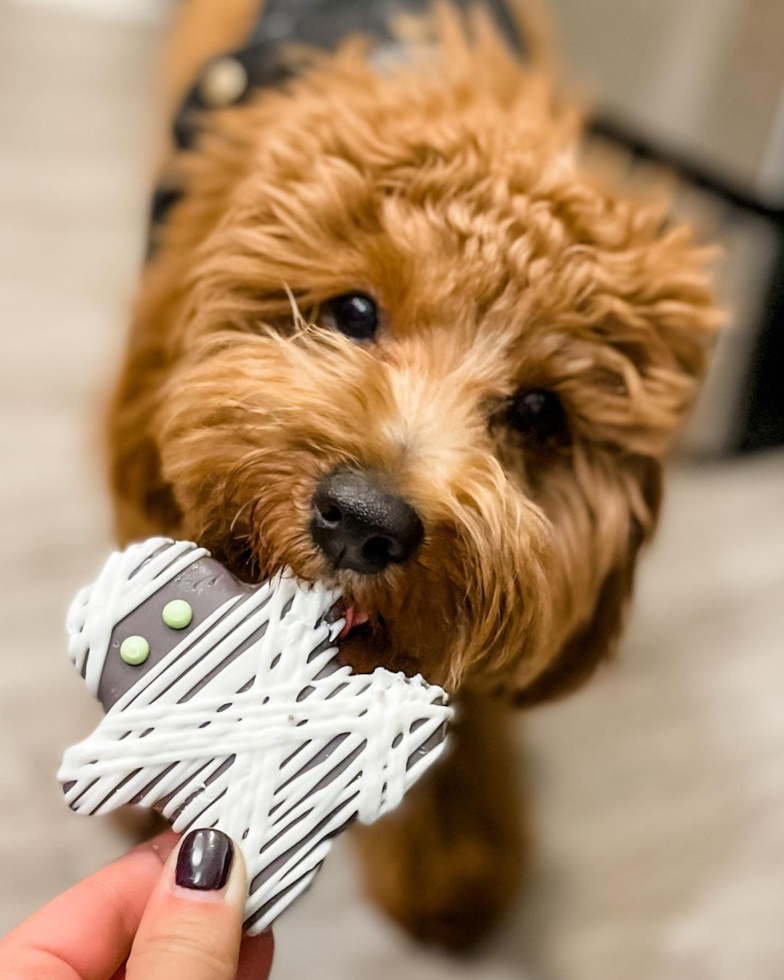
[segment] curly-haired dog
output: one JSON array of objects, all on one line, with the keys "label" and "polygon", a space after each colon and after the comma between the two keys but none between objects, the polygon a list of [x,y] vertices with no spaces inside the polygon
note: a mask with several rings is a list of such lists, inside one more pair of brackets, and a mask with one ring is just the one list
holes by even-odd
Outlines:
[{"label": "curly-haired dog", "polygon": [[[521,58],[495,13],[437,7],[430,47],[411,42],[405,53],[353,37],[321,53],[261,42],[275,69],[247,92],[249,67],[223,61],[180,114],[182,145],[167,169],[169,196],[159,209],[155,251],[144,275],[126,359],[109,419],[118,536],[122,541],[164,531],[200,540],[242,577],[266,576],[285,564],[305,578],[337,580],[349,598],[353,627],[343,651],[360,668],[379,664],[422,674],[456,692],[462,716],[452,757],[397,815],[360,836],[369,890],[395,918],[424,939],[456,946],[477,940],[504,910],[518,885],[524,850],[506,706],[533,703],[575,687],[607,654],[618,635],[639,549],[657,524],[663,459],[692,401],[716,322],[704,251],[693,246],[687,229],[667,224],[660,209],[632,202],[583,174],[578,161],[579,124],[535,56]],[[185,0],[169,63],[169,93],[174,97],[212,54],[237,44],[258,20],[257,0]],[[285,0],[289,11],[330,6],[333,0]],[[405,21],[406,36],[422,32],[422,23]]]}]

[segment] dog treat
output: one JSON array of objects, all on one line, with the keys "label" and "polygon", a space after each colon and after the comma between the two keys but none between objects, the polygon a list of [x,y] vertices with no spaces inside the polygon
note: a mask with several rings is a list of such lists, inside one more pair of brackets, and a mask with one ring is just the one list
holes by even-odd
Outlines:
[{"label": "dog treat", "polygon": [[243,585],[201,547],[157,537],[112,555],[95,583],[81,591],[68,612],[69,656],[107,713],[89,738],[67,750],[58,774],[69,806],[81,814],[103,813],[128,803],[157,807],[179,832],[198,827],[220,828],[243,849],[249,880],[244,926],[251,935],[263,931],[309,885],[331,846],[331,839],[356,818],[367,824],[391,809],[441,754],[451,709],[441,688],[379,668],[365,676],[337,663],[336,639],[345,621],[330,622],[340,594],[321,585],[306,585],[285,571],[259,586]]}]

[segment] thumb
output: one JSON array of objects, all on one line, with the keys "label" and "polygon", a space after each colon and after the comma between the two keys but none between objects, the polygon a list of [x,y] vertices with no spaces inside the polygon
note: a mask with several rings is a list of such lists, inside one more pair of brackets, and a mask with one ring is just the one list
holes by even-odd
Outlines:
[{"label": "thumb", "polygon": [[170,857],[147,905],[134,941],[126,969],[126,980],[233,980],[236,976],[242,931],[243,908],[246,891],[246,875],[241,853],[228,836],[217,830],[199,829],[188,833]]}]

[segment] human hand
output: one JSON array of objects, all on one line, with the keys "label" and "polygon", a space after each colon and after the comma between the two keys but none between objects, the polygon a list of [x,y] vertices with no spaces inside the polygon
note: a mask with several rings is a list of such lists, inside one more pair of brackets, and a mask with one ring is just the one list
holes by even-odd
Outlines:
[{"label": "human hand", "polygon": [[242,940],[242,912],[246,889],[246,872],[241,854],[228,837],[218,831],[196,830],[179,840],[171,831],[134,850],[55,899],[0,940],[0,976],[5,980],[249,980],[266,980],[272,965],[273,943],[271,932]]}]

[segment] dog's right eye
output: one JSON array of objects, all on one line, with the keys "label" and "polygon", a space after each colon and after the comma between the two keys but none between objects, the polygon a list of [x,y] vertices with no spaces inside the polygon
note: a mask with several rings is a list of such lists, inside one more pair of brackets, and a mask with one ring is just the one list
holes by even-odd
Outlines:
[{"label": "dog's right eye", "polygon": [[508,405],[506,413],[506,422],[521,435],[534,439],[537,443],[548,443],[565,441],[568,437],[569,430],[565,411],[560,399],[554,392],[539,388],[519,389]]},{"label": "dog's right eye", "polygon": [[378,309],[374,300],[366,294],[355,292],[341,295],[329,300],[324,306],[322,321],[327,328],[336,330],[353,340],[362,341],[373,340],[378,330],[379,324]]}]

